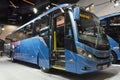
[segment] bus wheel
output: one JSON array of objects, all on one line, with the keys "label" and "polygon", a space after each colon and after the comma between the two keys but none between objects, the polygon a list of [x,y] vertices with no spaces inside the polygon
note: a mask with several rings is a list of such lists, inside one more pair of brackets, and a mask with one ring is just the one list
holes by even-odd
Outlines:
[{"label": "bus wheel", "polygon": [[117,57],[115,53],[115,52],[112,51],[111,54],[111,59],[113,64],[115,64],[117,61]]},{"label": "bus wheel", "polygon": [[41,67],[41,70],[44,72],[48,73],[50,70],[50,69],[43,67]]}]

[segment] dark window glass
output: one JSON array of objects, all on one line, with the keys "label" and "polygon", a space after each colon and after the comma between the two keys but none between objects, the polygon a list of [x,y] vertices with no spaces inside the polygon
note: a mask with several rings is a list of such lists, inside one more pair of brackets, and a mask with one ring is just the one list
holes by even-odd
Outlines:
[{"label": "dark window glass", "polygon": [[48,37],[49,35],[49,26],[50,28],[49,23],[49,16],[45,16],[43,17],[42,17],[40,21],[41,21],[40,24],[40,36],[44,37]]}]

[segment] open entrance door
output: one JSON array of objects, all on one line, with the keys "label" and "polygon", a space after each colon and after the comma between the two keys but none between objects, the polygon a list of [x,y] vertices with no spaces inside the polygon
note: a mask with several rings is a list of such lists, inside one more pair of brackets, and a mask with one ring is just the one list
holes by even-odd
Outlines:
[{"label": "open entrance door", "polygon": [[64,13],[59,13],[59,15],[54,15],[53,19],[54,17],[53,22],[54,26],[53,31],[53,42],[52,57],[52,67],[55,68],[63,70],[65,70],[65,60],[64,45],[64,28],[65,20]]}]

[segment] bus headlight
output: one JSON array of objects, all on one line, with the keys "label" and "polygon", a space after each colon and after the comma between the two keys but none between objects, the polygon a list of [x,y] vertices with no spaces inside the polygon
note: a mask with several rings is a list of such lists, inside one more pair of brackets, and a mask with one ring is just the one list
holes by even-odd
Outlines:
[{"label": "bus headlight", "polygon": [[88,54],[89,59],[90,58],[92,58],[94,57],[90,54]]},{"label": "bus headlight", "polygon": [[77,48],[77,52],[83,56],[85,57],[92,58],[94,57],[89,53],[83,49],[82,49],[78,47]]}]

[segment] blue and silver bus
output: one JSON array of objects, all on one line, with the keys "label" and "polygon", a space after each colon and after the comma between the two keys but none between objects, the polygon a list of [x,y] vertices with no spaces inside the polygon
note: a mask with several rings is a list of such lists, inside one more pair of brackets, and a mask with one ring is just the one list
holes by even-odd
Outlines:
[{"label": "blue and silver bus", "polygon": [[36,64],[44,71],[47,72],[52,68],[66,71],[74,73],[81,74],[102,70],[109,67],[111,64],[111,59],[110,54],[111,52],[109,44],[107,37],[99,26],[99,22],[98,18],[94,14],[84,10],[80,6],[68,4],[62,4],[48,10],[34,19],[27,23],[19,27],[8,35],[9,36],[5,37],[11,41],[11,45],[15,45],[13,47],[12,60],[19,60],[31,63]]},{"label": "blue and silver bus", "polygon": [[120,47],[119,49],[120,45],[120,12],[116,13],[110,14],[103,16],[102,16],[99,18],[101,26],[104,28],[105,32],[108,36],[108,38],[112,52],[111,56],[112,54],[112,62],[115,63],[119,60],[120,60]]}]

